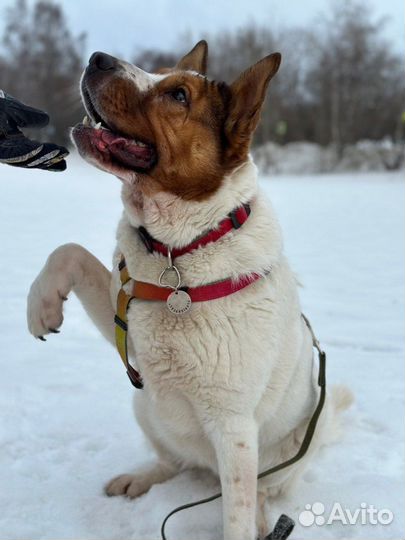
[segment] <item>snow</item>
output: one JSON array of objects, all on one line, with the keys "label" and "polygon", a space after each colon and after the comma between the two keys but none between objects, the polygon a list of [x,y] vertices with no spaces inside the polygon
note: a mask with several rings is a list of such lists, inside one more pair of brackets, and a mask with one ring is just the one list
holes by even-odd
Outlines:
[{"label": "snow", "polygon": [[[59,174],[20,170],[2,166],[0,184],[1,231],[0,238],[1,357],[0,362],[0,537],[5,540],[24,539],[139,540],[157,539],[162,518],[175,506],[215,493],[218,487],[216,480],[202,473],[187,472],[164,484],[154,486],[149,493],[135,501],[103,496],[102,485],[116,474],[127,472],[153,457],[139,428],[134,423],[131,408],[131,387],[115,350],[103,341],[74,297],[67,302],[65,321],[60,335],[49,337],[45,344],[32,338],[25,328],[25,299],[30,284],[53,248],[70,240],[81,243],[109,266],[114,243],[115,227],[121,211],[118,180],[79,162],[73,155],[67,173]],[[327,538],[394,539],[404,537],[403,406],[403,340],[404,318],[403,302],[404,188],[401,172],[262,178],[262,182],[272,199],[284,229],[286,249],[292,264],[305,286],[302,290],[302,304],[328,354],[328,381],[348,384],[356,394],[356,403],[346,415],[346,430],[340,442],[324,450],[308,470],[290,497],[272,502],[271,512],[276,517],[283,511],[298,522],[291,538],[319,540]],[[299,512],[315,501],[323,502],[328,512],[335,501],[354,511],[362,503],[392,510],[395,517],[391,525],[330,525],[303,527],[298,523]],[[217,501],[179,514],[170,519],[167,530],[169,540],[218,540],[221,535],[221,502]]]}]

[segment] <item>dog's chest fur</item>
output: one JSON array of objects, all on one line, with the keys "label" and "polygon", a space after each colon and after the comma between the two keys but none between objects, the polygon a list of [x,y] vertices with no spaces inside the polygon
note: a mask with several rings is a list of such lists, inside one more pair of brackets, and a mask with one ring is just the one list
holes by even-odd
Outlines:
[{"label": "dog's chest fur", "polygon": [[[135,351],[136,363],[145,381],[145,387],[139,400],[148,400],[148,415],[153,409],[154,425],[161,423],[162,433],[170,432],[172,441],[183,440],[185,429],[190,443],[193,430],[197,429],[195,441],[201,441],[198,425],[227,411],[243,414],[250,410],[257,415],[260,426],[284,401],[286,384],[295,384],[294,375],[303,340],[299,306],[295,280],[282,253],[282,243],[279,228],[271,209],[256,186],[255,170],[249,162],[245,170],[225,184],[224,193],[218,193],[218,202],[201,203],[200,213],[208,211],[208,204],[217,209],[218,221],[241,202],[251,201],[251,215],[242,227],[219,240],[175,260],[184,284],[191,287],[237,275],[270,271],[268,275],[238,292],[225,298],[194,304],[190,312],[182,316],[176,316],[169,312],[165,303],[133,300],[128,313],[129,332]],[[157,283],[159,275],[167,264],[166,258],[159,254],[149,254],[129,219],[124,215],[118,229],[118,245],[114,262],[115,270],[121,253],[125,256],[129,273],[135,279]],[[192,208],[189,215],[182,208],[174,234],[180,237],[197,210]],[[119,282],[118,272],[114,272],[112,298],[116,298]],[[161,240],[163,232],[156,234],[160,223],[156,223],[154,231],[149,223],[148,230]],[[193,241],[193,230],[186,242]],[[265,398],[272,392],[271,403]]]}]

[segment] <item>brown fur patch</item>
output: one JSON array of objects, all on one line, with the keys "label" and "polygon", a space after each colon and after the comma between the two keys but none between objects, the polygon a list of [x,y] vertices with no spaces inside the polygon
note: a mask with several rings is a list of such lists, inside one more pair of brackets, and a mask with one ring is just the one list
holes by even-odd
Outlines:
[{"label": "brown fur patch", "polygon": [[[277,70],[281,56],[276,54],[265,58],[246,71],[230,86],[212,81],[184,69],[205,72],[207,47],[205,42],[200,42],[189,54],[185,56],[167,76],[146,92],[140,92],[133,79],[122,75],[119,69],[105,72],[102,76],[102,83],[88,81],[88,86],[94,86],[101,115],[113,131],[154,145],[157,151],[157,163],[149,172],[139,173],[140,189],[149,195],[158,190],[166,191],[188,200],[203,200],[219,189],[224,177],[247,159],[251,139],[258,121],[268,82]],[[180,89],[186,94],[185,103],[175,100],[175,92]]]},{"label": "brown fur patch", "polygon": [[[99,104],[111,129],[130,137],[154,144],[158,153],[158,162],[152,170],[139,177],[146,183],[152,178],[161,189],[188,199],[203,199],[218,189],[224,176],[232,167],[229,162],[223,159],[224,153],[222,133],[227,111],[227,85],[210,82],[205,78],[182,72],[174,72],[146,93],[140,93],[130,80],[115,76],[98,95]],[[172,98],[172,93],[178,88],[183,88],[187,96],[187,104],[181,103]]]}]

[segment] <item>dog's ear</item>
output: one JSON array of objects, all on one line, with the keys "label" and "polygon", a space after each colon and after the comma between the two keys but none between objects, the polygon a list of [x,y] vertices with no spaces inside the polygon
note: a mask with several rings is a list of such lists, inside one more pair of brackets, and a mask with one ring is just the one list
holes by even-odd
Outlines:
[{"label": "dog's ear", "polygon": [[200,40],[194,47],[191,51],[187,54],[177,63],[175,67],[182,70],[191,70],[204,75],[206,74],[207,65],[208,47],[208,43],[204,40]]},{"label": "dog's ear", "polygon": [[260,113],[265,97],[267,88],[271,79],[277,72],[281,62],[281,53],[273,53],[259,61],[241,74],[230,86],[230,98],[228,114],[225,125],[225,131],[231,152],[234,157],[239,153],[247,151],[253,134],[260,118]]}]

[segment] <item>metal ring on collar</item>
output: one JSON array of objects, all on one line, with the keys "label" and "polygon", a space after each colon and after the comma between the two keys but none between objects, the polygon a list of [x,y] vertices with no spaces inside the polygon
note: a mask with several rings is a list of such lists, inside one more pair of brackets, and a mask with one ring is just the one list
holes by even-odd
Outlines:
[{"label": "metal ring on collar", "polygon": [[[160,286],[171,289],[176,290],[180,287],[181,283],[181,277],[179,272],[176,266],[172,265],[167,267],[163,270],[159,276],[159,278],[158,282]],[[176,275],[177,279],[177,284],[178,285],[174,286],[168,283],[163,283],[163,278],[168,271],[174,271]]]}]

